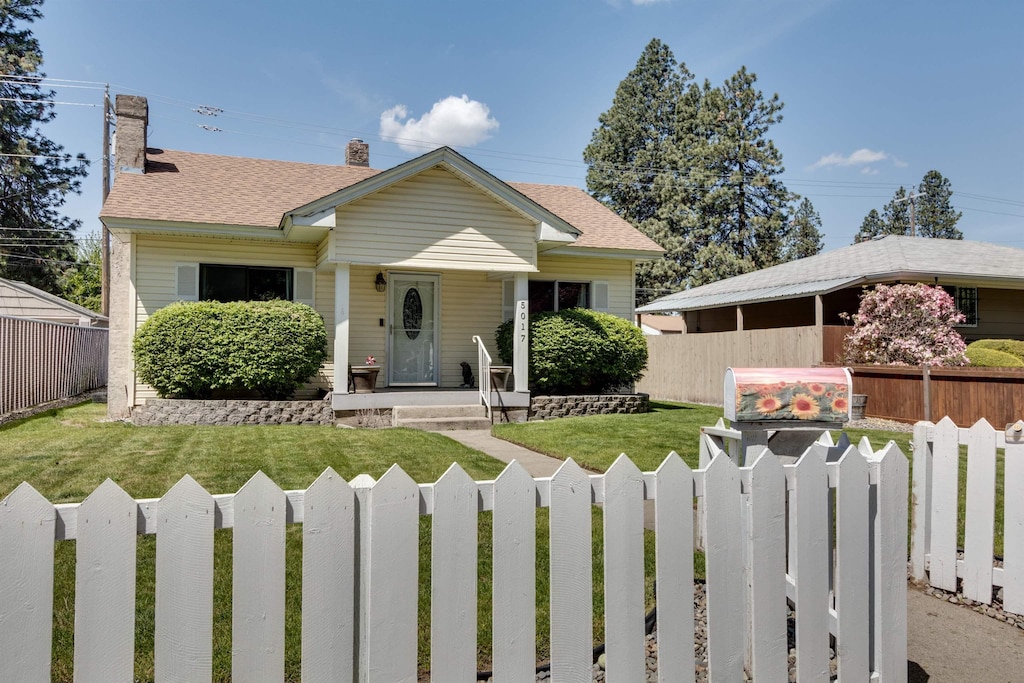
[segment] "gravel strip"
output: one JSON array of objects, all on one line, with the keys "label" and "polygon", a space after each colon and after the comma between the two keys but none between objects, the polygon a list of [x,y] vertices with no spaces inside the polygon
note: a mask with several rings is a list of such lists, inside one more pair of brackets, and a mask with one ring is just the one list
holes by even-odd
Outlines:
[{"label": "gravel strip", "polygon": [[[694,647],[694,663],[697,683],[704,683],[708,682],[707,642],[707,606],[704,583],[694,583],[695,630]],[[646,675],[644,680],[651,683],[657,683],[657,665],[658,647],[656,630],[646,636]],[[795,616],[793,609],[788,609],[788,619],[789,659],[788,664],[790,681],[796,681]],[[593,681],[602,683],[605,679],[604,656],[593,666]],[[837,679],[837,663],[834,649],[830,648],[830,680]],[[550,671],[544,671],[537,674],[536,681],[550,681]],[[753,680],[745,670],[743,681]]]}]

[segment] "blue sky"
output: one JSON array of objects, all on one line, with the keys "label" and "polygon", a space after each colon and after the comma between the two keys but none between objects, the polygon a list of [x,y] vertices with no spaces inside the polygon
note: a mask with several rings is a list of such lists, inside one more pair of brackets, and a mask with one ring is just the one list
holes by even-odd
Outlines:
[{"label": "blue sky", "polygon": [[[884,206],[899,185],[914,185],[933,167],[951,179],[965,237],[1024,248],[1024,8],[1015,2],[743,0],[522,0],[516,3],[355,0],[336,2],[48,0],[33,30],[42,45],[47,77],[81,82],[55,88],[58,101],[98,104],[102,96],[92,83],[110,83],[112,93],[143,94],[150,99],[150,146],[210,153],[324,163],[343,163],[345,143],[354,136],[370,142],[371,166],[387,169],[424,151],[397,137],[450,145],[504,180],[586,186],[582,154],[601,113],[610,106],[616,88],[652,37],[660,38],[697,77],[719,84],[743,65],[756,73],[765,95],[777,92],[785,104],[784,120],[770,132],[787,167],[783,178],[790,190],[811,199],[822,218],[827,250],[849,244],[868,210]],[[100,158],[101,109],[62,104],[45,133],[72,151]],[[100,173],[96,162],[80,196],[69,200],[65,212],[84,221],[84,233],[99,229]],[[192,111],[201,104],[225,110],[215,118]]]}]

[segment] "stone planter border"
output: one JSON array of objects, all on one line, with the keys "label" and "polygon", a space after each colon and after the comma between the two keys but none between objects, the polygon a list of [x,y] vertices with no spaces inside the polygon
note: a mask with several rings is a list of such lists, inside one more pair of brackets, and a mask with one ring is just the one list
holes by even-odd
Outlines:
[{"label": "stone planter border", "polygon": [[535,396],[531,398],[530,421],[545,420],[565,417],[604,414],[632,414],[649,412],[649,395],[641,393],[635,394],[575,395],[557,396]]},{"label": "stone planter border", "polygon": [[254,424],[271,425],[316,425],[329,426],[335,424],[335,415],[330,401],[203,400],[165,399],[148,399],[146,404],[134,407],[132,411],[131,420],[136,426],[195,425],[226,426]]}]

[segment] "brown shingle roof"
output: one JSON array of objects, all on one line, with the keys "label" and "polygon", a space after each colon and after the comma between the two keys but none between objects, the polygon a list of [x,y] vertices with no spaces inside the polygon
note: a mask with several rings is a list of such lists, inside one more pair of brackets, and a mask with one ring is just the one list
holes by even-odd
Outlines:
[{"label": "brown shingle roof", "polygon": [[[204,154],[149,148],[147,152],[146,174],[119,173],[101,212],[104,218],[277,228],[285,213],[378,174],[379,170],[361,167],[324,165]],[[508,183],[513,188],[577,228],[582,233],[573,246],[661,253],[659,246],[579,188],[525,183]]]}]

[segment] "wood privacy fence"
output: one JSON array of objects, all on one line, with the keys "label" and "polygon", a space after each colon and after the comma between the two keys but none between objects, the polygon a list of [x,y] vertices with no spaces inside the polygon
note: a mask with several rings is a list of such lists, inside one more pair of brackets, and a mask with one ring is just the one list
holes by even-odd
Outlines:
[{"label": "wood privacy fence", "polygon": [[686,401],[721,405],[723,400],[723,386],[725,371],[727,367],[814,367],[822,362],[822,329],[814,326],[722,332],[647,336],[649,357],[647,372],[637,384],[637,390],[659,400]]},{"label": "wood privacy fence", "polygon": [[[1024,499],[1021,491],[1024,486],[1024,423],[1018,422],[1004,432],[981,420],[968,429],[960,428],[946,416],[937,424],[922,422],[915,424],[913,466],[914,524],[912,530],[911,572],[915,579],[929,581],[931,585],[952,592],[961,591],[966,598],[985,604],[992,604],[995,591],[1001,586],[1004,611],[1024,615]],[[1003,533],[1002,563],[994,562],[994,529],[1001,516]],[[961,467],[966,459],[965,496],[960,496]],[[1004,466],[1002,491],[997,484],[997,471],[1000,458]],[[964,529],[962,559],[959,555],[958,528]],[[959,519],[959,499],[965,498],[965,518]],[[1000,492],[1002,496],[1002,509],[996,509]],[[966,458],[961,455],[961,446],[966,446]]]},{"label": "wood privacy fence", "polygon": [[[536,507],[549,507],[551,676],[554,681],[590,681],[592,661],[592,505],[602,505],[607,681],[645,680],[644,499],[655,501],[658,667],[660,682],[695,681],[693,498],[706,517],[707,641],[710,681],[742,681],[744,667],[760,681],[788,680],[787,599],[795,606],[796,669],[799,681],[828,681],[830,634],[834,637],[841,681],[906,681],[906,592],[907,459],[893,444],[877,454],[849,448],[835,464],[811,452],[791,466],[765,451],[751,467],[738,468],[728,457],[717,453],[706,468],[693,471],[673,452],[655,472],[642,472],[623,454],[604,475],[589,475],[570,459],[550,478],[533,479],[514,461],[496,480],[475,482],[455,463],[437,483],[419,485],[395,465],[378,482],[363,474],[348,483],[329,468],[307,490],[283,491],[260,471],[235,494],[211,496],[187,474],[161,499],[134,500],[109,479],[80,504],[52,505],[25,482],[0,504],[0,681],[50,680],[54,539],[77,539],[74,656],[75,681],[129,681],[133,675],[137,534],[156,534],[154,674],[158,680],[211,680],[214,529],[233,528],[232,679],[238,681],[281,681],[284,677],[285,603],[285,524],[302,523],[301,677],[303,681],[417,681],[418,516],[432,515],[430,660],[432,681],[472,681],[476,679],[478,513],[493,511],[493,680],[514,683],[533,680],[536,661]],[[834,493],[834,533],[830,520],[830,492]]]},{"label": "wood privacy fence", "polygon": [[859,366],[852,366],[855,393],[868,395],[866,415],[906,421],[932,420],[934,416],[946,416],[958,425],[968,427],[983,418],[991,424],[1002,427],[1015,421],[1019,415],[1024,414],[1024,369],[1006,369],[937,367]]},{"label": "wood privacy fence", "polygon": [[107,358],[108,330],[17,318],[0,315],[0,415],[27,408],[50,401],[71,397],[105,385],[107,378]]}]

